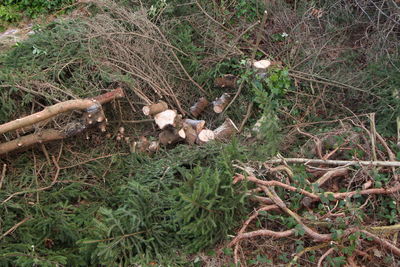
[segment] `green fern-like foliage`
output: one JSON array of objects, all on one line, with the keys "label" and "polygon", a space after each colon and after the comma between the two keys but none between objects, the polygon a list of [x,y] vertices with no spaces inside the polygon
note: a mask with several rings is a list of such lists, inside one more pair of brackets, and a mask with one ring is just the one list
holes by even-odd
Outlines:
[{"label": "green fern-like foliage", "polygon": [[98,214],[91,224],[91,234],[78,242],[81,252],[91,264],[105,264],[110,267],[118,264],[127,265],[139,262],[147,263],[155,260],[159,260],[167,255],[176,255],[176,251],[187,252],[197,252],[214,244],[226,238],[228,233],[237,225],[238,219],[245,209],[244,201],[244,195],[232,184],[233,170],[231,162],[235,159],[242,159],[242,153],[236,144],[225,146],[218,143],[203,147],[189,148],[185,146],[181,146],[155,159],[132,156],[131,161],[137,168],[127,184],[120,187],[113,203],[106,207],[99,208]]},{"label": "green fern-like foliage", "polygon": [[209,168],[205,169],[197,165],[193,170],[185,170],[181,173],[185,178],[185,183],[179,188],[174,191],[178,200],[172,209],[175,219],[179,226],[178,234],[185,242],[185,248],[190,252],[196,252],[215,243],[225,237],[232,229],[236,224],[237,220],[238,210],[243,209],[243,195],[237,194],[232,184],[232,175],[231,171],[227,169]]}]

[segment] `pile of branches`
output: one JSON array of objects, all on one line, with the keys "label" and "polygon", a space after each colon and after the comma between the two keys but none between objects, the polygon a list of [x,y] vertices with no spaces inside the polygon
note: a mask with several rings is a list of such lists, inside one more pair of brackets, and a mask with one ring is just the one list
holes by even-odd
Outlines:
[{"label": "pile of branches", "polygon": [[[369,130],[362,124],[357,124],[365,133],[350,131],[347,127],[338,132],[348,133],[334,136],[344,141],[334,148],[328,149],[329,137],[333,137],[331,132],[321,136],[316,136],[297,130],[303,135],[307,135],[315,145],[315,152],[320,158],[286,158],[280,157],[260,163],[256,162],[246,164],[238,162],[234,165],[245,173],[234,175],[234,183],[247,182],[250,189],[247,193],[252,201],[258,204],[239,230],[228,246],[234,249],[234,263],[243,263],[252,249],[251,243],[257,243],[259,239],[297,240],[303,244],[301,248],[294,252],[288,266],[310,262],[314,265],[323,266],[323,262],[328,259],[337,258],[351,266],[358,266],[367,263],[381,266],[383,257],[389,258],[394,265],[400,259],[400,242],[398,238],[400,227],[398,216],[399,212],[400,190],[399,163],[387,142],[373,129]],[[356,157],[346,160],[341,159],[344,151],[348,151],[353,145],[365,153],[366,158]],[[286,241],[272,241],[276,252]],[[372,139],[371,145],[357,139],[365,137],[364,133]],[[308,254],[321,255],[315,263]],[[276,259],[276,253],[271,252],[266,252],[268,257]],[[299,172],[299,168],[307,170],[304,176]],[[263,247],[258,243],[257,248]]]},{"label": "pile of branches", "polygon": [[[163,25],[155,25],[144,9],[138,8],[134,11],[107,0],[88,4],[86,12],[90,12],[90,5],[96,5],[98,13],[87,19],[56,20],[45,29],[38,31],[28,40],[8,53],[0,63],[4,71],[0,73],[1,92],[0,103],[4,108],[0,113],[0,121],[4,123],[41,110],[47,106],[65,101],[94,97],[120,86],[125,92],[125,100],[118,103],[117,109],[120,120],[130,120],[143,117],[138,111],[144,105],[149,105],[161,99],[182,114],[187,114],[189,100],[201,95],[207,95],[206,91],[192,79],[183,66],[178,56],[186,54],[172,45],[164,35]],[[39,128],[52,127],[58,130],[73,120],[68,116],[58,116],[56,120],[49,121]],[[6,141],[18,137],[14,134],[1,136]],[[18,106],[18,112],[14,112]]]}]

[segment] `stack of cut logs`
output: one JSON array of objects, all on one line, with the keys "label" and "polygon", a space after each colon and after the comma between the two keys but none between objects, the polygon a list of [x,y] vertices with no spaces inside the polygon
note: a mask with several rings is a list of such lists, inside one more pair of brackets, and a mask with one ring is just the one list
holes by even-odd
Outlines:
[{"label": "stack of cut logs", "polygon": [[[161,131],[158,137],[158,141],[150,141],[144,136],[140,137],[139,141],[131,143],[131,152],[144,152],[153,153],[158,150],[160,145],[166,146],[175,144],[179,142],[184,142],[190,145],[196,144],[201,145],[213,140],[224,141],[229,140],[234,134],[238,133],[238,129],[231,119],[227,118],[221,126],[214,130],[206,129],[206,120],[202,120],[183,118],[183,115],[178,114],[176,110],[169,109],[167,103],[160,101],[157,103],[144,106],[142,110],[145,115],[153,117],[156,124]],[[190,108],[190,112],[193,117],[196,118],[209,106],[209,101],[204,97],[202,97]],[[219,113],[223,112],[223,111],[230,101],[230,95],[225,93],[219,98],[213,101],[213,108],[214,112]]]}]

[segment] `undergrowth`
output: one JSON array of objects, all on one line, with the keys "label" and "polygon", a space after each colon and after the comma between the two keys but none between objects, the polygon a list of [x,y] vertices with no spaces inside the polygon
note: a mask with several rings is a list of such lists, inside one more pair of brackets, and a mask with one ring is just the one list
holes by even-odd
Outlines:
[{"label": "undergrowth", "polygon": [[[214,245],[231,234],[246,209],[243,194],[237,193],[244,190],[232,185],[233,168],[231,161],[244,159],[244,151],[240,149],[237,143],[225,146],[217,145],[195,148],[180,146],[173,150],[161,153],[154,158],[132,154],[128,156],[115,156],[111,160],[116,171],[104,175],[104,185],[98,176],[106,170],[104,165],[90,163],[79,166],[79,172],[93,173],[88,177],[83,177],[73,169],[62,171],[59,180],[61,182],[46,192],[34,192],[38,185],[30,184],[39,178],[31,176],[25,185],[18,181],[9,181],[1,194],[1,199],[5,199],[10,193],[17,191],[15,187],[18,183],[20,188],[31,188],[31,192],[12,198],[1,206],[1,229],[9,229],[23,218],[30,218],[11,235],[5,237],[0,246],[0,265],[11,266],[16,263],[20,266],[30,266],[34,264],[42,266],[52,266],[56,264],[78,266],[102,264],[113,266],[155,262],[162,263],[170,260],[177,260],[173,265],[180,263],[188,264],[184,257],[185,253],[196,252]],[[30,163],[14,170],[27,172],[38,167]],[[68,183],[71,176],[78,180]]]},{"label": "undergrowth", "polygon": [[[94,136],[90,141],[78,139],[49,147],[50,155],[57,155],[56,147],[63,151],[58,164],[61,168],[57,182],[50,189],[42,190],[57,173],[53,159],[47,159],[36,149],[4,159],[8,171],[0,193],[0,234],[0,266],[98,266],[198,266],[203,261],[193,255],[222,245],[234,235],[253,207],[245,193],[248,185],[244,183],[232,184],[238,166],[247,161],[254,165],[252,171],[259,170],[260,162],[279,153],[296,157],[318,157],[314,140],[322,140],[324,154],[340,159],[369,160],[369,139],[360,133],[361,129],[343,122],[342,117],[351,116],[366,125],[370,122],[353,116],[375,111],[377,131],[387,137],[389,145],[399,160],[399,148],[395,146],[396,120],[400,115],[398,41],[398,19],[387,2],[380,3],[390,18],[383,19],[371,5],[359,7],[354,1],[271,1],[267,2],[235,0],[225,1],[147,1],[124,0],[91,9],[90,17],[58,20],[36,29],[36,33],[0,57],[0,124],[40,109],[45,106],[69,99],[90,97],[119,86],[124,87],[128,99],[116,103],[107,111],[111,134],[125,121],[143,118],[138,114],[144,103],[158,101],[161,97],[177,110],[180,103],[186,111],[197,97],[206,94],[210,101],[227,91],[233,97],[239,88],[228,89],[216,87],[213,80],[227,74],[234,74],[243,90],[222,117],[205,112],[208,127],[212,128],[228,117],[239,123],[243,120],[250,103],[254,103],[244,130],[245,137],[226,145],[217,143],[191,147],[179,145],[173,149],[164,149],[152,156],[125,152],[127,147],[100,134]],[[348,224],[361,227],[365,224],[393,225],[399,222],[399,200],[388,196],[369,197],[356,195],[352,200],[334,202],[320,190],[305,181],[316,178],[303,167],[295,164],[293,180],[287,180],[292,186],[322,194],[322,201],[310,210],[302,206],[300,193],[277,190],[277,194],[312,226],[334,235],[334,254],[325,258],[328,266],[342,266],[359,245],[370,241],[357,233],[345,239],[340,238]],[[279,214],[262,213],[255,225],[258,229],[265,224],[278,231],[281,227],[296,229],[295,239],[274,240],[263,238],[253,240],[243,247],[250,266],[265,266],[290,262],[294,255],[313,245],[306,237],[302,228],[293,218]],[[353,180],[337,185],[339,190],[346,191],[348,186],[359,188],[371,178],[376,188],[388,186],[394,179],[384,171],[355,168]],[[28,16],[55,11],[71,1],[41,1],[23,1]],[[254,51],[256,60],[266,58],[278,63],[263,75],[256,74],[247,65]],[[149,127],[127,126],[127,132],[132,138],[155,131]],[[321,254],[321,250],[312,250],[300,263],[313,264]],[[317,220],[338,208],[344,215],[334,220]],[[262,16],[265,8],[269,12],[267,24],[261,31],[256,23]],[[260,169],[259,177],[275,180],[275,175]],[[389,254],[378,257],[386,262],[396,264],[396,259]],[[205,92],[201,91],[182,71],[180,64]],[[259,30],[262,36],[259,47],[254,47],[254,40]],[[21,8],[22,1],[8,1],[10,7]],[[297,128],[311,132],[306,138],[296,132]],[[224,255],[230,259],[233,252],[225,248]],[[71,118],[63,118],[53,124],[61,124]],[[336,125],[321,123],[338,120]],[[378,143],[378,151],[386,150]],[[11,137],[1,136],[2,141]]]},{"label": "undergrowth", "polygon": [[8,24],[13,23],[19,22],[25,18],[36,18],[41,15],[48,14],[59,10],[65,7],[70,6],[77,1],[73,0],[54,0],[50,1],[42,0],[5,0],[0,3],[0,30],[4,29]]}]

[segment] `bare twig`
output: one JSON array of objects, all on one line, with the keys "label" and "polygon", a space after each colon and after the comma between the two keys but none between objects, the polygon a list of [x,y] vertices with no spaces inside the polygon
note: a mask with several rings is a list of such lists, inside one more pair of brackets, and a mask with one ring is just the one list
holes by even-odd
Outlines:
[{"label": "bare twig", "polygon": [[5,178],[6,174],[7,164],[3,164],[3,167],[0,179],[0,191],[2,188],[3,182]]},{"label": "bare twig", "polygon": [[240,125],[239,129],[239,133],[241,133],[243,131],[244,127],[251,115],[253,108],[254,103],[252,102],[250,102],[248,106],[246,114]]},{"label": "bare twig", "polygon": [[236,264],[239,262],[238,251],[242,233],[243,235],[245,231],[250,223],[258,216],[261,211],[266,211],[279,209],[280,208],[276,205],[270,205],[261,208],[255,211],[245,222],[242,227],[239,231],[236,237],[229,243],[228,247],[230,247],[235,246],[234,253],[234,260]]},{"label": "bare twig", "polygon": [[301,251],[295,255],[295,256],[292,260],[287,266],[288,267],[290,267],[294,265],[302,255],[308,252],[317,250],[329,246],[329,242],[325,243],[323,243],[315,246],[309,247],[306,248]]},{"label": "bare twig", "polygon": [[337,169],[331,170],[327,172],[315,182],[313,183],[315,184],[319,187],[320,187],[329,180],[335,177],[346,176],[348,173],[348,169],[346,168],[339,168],[341,169]]},{"label": "bare twig", "polygon": [[394,254],[398,256],[400,256],[400,249],[386,240],[377,236],[377,235],[371,233],[365,230],[361,230],[362,234],[363,233],[374,240],[377,243]]},{"label": "bare twig", "polygon": [[334,248],[331,248],[329,249],[322,255],[318,261],[317,267],[321,267],[323,260],[330,254],[334,251]]},{"label": "bare twig", "polygon": [[[274,186],[278,186],[290,191],[297,192],[309,197],[314,201],[321,201],[320,195],[315,194],[307,191],[303,189],[297,188],[278,181],[267,181],[261,180],[253,176],[246,177],[238,173],[234,178],[234,183],[243,180],[247,180],[255,183],[259,185],[269,187]],[[394,194],[400,191],[400,183],[390,188],[375,188],[357,191],[353,191],[340,193],[325,192],[324,195],[332,195],[333,198],[338,199],[344,199],[348,197],[351,197],[357,194],[364,195]]]},{"label": "bare twig", "polygon": [[326,160],[316,159],[296,158],[283,158],[281,159],[266,160],[265,163],[273,164],[290,163],[315,164],[341,166],[345,165],[348,166],[370,166],[393,167],[400,167],[400,161],[358,161],[336,160]]},{"label": "bare twig", "polygon": [[56,171],[52,180],[51,184],[47,186],[40,188],[31,190],[27,190],[13,193],[9,197],[2,201],[2,203],[3,205],[14,197],[23,194],[30,193],[34,193],[44,191],[49,189],[54,186],[57,182],[60,173],[61,167],[60,169],[59,165],[54,156],[52,158],[54,164],[56,168]]},{"label": "bare twig", "polygon": [[371,146],[373,158],[374,161],[377,161],[376,144],[376,140],[377,134],[376,136],[375,119],[375,113],[371,113],[369,117],[370,121],[370,125],[371,129],[370,134],[371,142]]},{"label": "bare twig", "polygon": [[13,232],[20,226],[32,218],[30,217],[28,217],[24,219],[16,224],[8,230],[3,234],[0,236],[0,240],[2,239],[8,235]]}]

